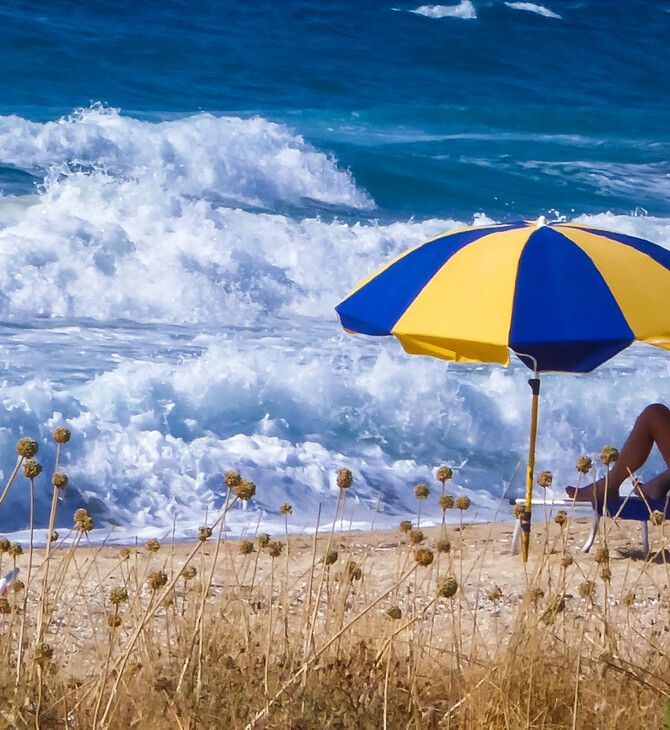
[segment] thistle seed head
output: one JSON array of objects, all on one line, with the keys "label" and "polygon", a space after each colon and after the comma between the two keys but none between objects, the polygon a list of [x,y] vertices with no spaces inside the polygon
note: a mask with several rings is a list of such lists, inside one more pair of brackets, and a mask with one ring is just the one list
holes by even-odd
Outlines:
[{"label": "thistle seed head", "polygon": [[576,470],[580,473],[585,475],[589,473],[593,467],[593,463],[591,458],[587,456],[582,456],[577,459],[576,465]]},{"label": "thistle seed head", "polygon": [[10,541],[6,538],[1,538],[0,541],[0,553],[4,553],[8,551],[10,546]]},{"label": "thistle seed head", "polygon": [[232,470],[227,470],[224,475],[224,482],[227,487],[233,488],[239,485],[241,481],[241,476],[238,471]]},{"label": "thistle seed head", "polygon": [[650,516],[650,520],[652,524],[656,526],[660,526],[664,523],[666,518],[664,513],[658,510],[654,510]]},{"label": "thistle seed head", "polygon": [[89,532],[94,528],[95,524],[86,509],[82,508],[76,510],[74,516],[75,528],[81,532]]},{"label": "thistle seed head", "polygon": [[287,516],[291,514],[292,512],[292,507],[289,503],[285,503],[280,506],[279,511],[281,515]]},{"label": "thistle seed head", "polygon": [[439,506],[443,512],[454,507],[455,501],[453,496],[445,494],[446,495],[441,495],[438,501]]},{"label": "thistle seed head", "polygon": [[8,600],[4,597],[0,597],[0,614],[9,614],[11,611],[11,607]]},{"label": "thistle seed head", "polygon": [[161,543],[156,539],[151,539],[146,542],[145,548],[148,552],[157,553],[161,548]]},{"label": "thistle seed head", "polygon": [[438,588],[438,596],[445,598],[453,598],[456,594],[458,590],[458,583],[453,576],[447,576],[440,584]]},{"label": "thistle seed head", "polygon": [[53,650],[47,643],[42,643],[36,647],[35,652],[35,662],[42,667],[49,663],[53,656]]},{"label": "thistle seed head", "polygon": [[275,540],[272,540],[268,543],[267,548],[268,554],[273,558],[279,557],[281,555],[283,548],[283,543]]},{"label": "thistle seed head", "polygon": [[68,443],[71,437],[71,431],[64,427],[57,427],[53,433],[53,439],[56,443],[63,444]]},{"label": "thistle seed head", "polygon": [[597,549],[594,557],[594,561],[599,565],[606,564],[609,560],[609,551],[607,547],[602,546]]},{"label": "thistle seed head", "polygon": [[610,446],[605,446],[601,452],[600,459],[603,464],[609,465],[617,461],[619,456],[619,452],[617,448]]},{"label": "thistle seed head", "polygon": [[409,533],[409,538],[411,543],[415,545],[421,544],[425,538],[424,533],[420,530],[416,529],[412,529]]},{"label": "thistle seed head", "polygon": [[436,548],[438,553],[449,553],[451,548],[451,544],[448,539],[444,538],[437,541]]},{"label": "thistle seed head", "polygon": [[19,579],[15,579],[12,583],[12,589],[15,593],[19,593],[23,591],[25,589],[25,585],[24,582]]},{"label": "thistle seed head", "polygon": [[561,562],[562,566],[566,568],[570,567],[574,562],[573,558],[570,554],[566,553],[562,556]]},{"label": "thistle seed head", "polygon": [[462,511],[466,511],[470,508],[471,503],[470,499],[466,496],[461,495],[455,501],[456,508]]},{"label": "thistle seed head", "polygon": [[545,470],[540,473],[537,478],[537,482],[539,486],[543,488],[550,488],[553,480],[553,474],[549,471]]},{"label": "thistle seed head", "polygon": [[163,587],[167,584],[168,580],[167,574],[163,571],[152,571],[148,576],[148,583],[150,587],[153,591],[156,591]]},{"label": "thistle seed head", "polygon": [[213,529],[208,526],[200,526],[198,533],[198,541],[204,542],[211,538],[213,533]]},{"label": "thistle seed head", "polygon": [[522,503],[514,505],[513,512],[515,519],[522,519],[526,511],[526,505]]},{"label": "thistle seed head", "polygon": [[350,561],[347,565],[347,575],[351,581],[358,581],[362,579],[362,570],[360,566],[354,561]]},{"label": "thistle seed head", "polygon": [[600,575],[601,579],[605,582],[609,582],[611,580],[612,576],[612,572],[609,566],[603,566],[601,570]]},{"label": "thistle seed head", "polygon": [[107,623],[110,628],[118,628],[122,623],[121,617],[116,614],[110,614],[107,618]]},{"label": "thistle seed head", "polygon": [[68,483],[68,478],[66,474],[62,472],[55,472],[52,477],[52,482],[53,486],[60,490],[64,490]]},{"label": "thistle seed head", "polygon": [[503,595],[502,589],[498,585],[494,585],[492,588],[487,591],[487,597],[491,602],[495,602],[501,599]]},{"label": "thistle seed head", "polygon": [[404,520],[400,522],[399,527],[400,531],[405,534],[409,533],[412,529],[412,522],[408,520]]},{"label": "thistle seed head", "polygon": [[547,625],[553,624],[557,615],[564,611],[565,607],[565,597],[561,594],[555,594],[548,600],[546,609],[540,618],[541,621]]},{"label": "thistle seed head", "polygon": [[233,486],[233,490],[237,497],[242,501],[249,501],[256,494],[256,485],[248,479],[242,479],[237,485]]},{"label": "thistle seed head", "polygon": [[258,543],[260,548],[262,549],[267,547],[270,542],[270,535],[266,533],[262,533],[258,535]]},{"label": "thistle seed head", "polygon": [[432,550],[425,548],[421,548],[415,551],[414,556],[415,561],[422,567],[427,567],[431,565],[434,559],[434,555]]},{"label": "thistle seed head", "polygon": [[562,528],[567,524],[567,514],[565,510],[559,510],[557,514],[555,515],[554,522]]},{"label": "thistle seed head", "polygon": [[441,466],[437,471],[436,475],[437,481],[441,482],[444,485],[445,482],[452,479],[453,475],[453,472],[451,468],[445,466]]},{"label": "thistle seed head", "polygon": [[129,559],[131,554],[131,550],[126,547],[122,547],[119,552],[121,559],[125,561]]},{"label": "thistle seed head", "polygon": [[327,566],[333,565],[337,561],[339,556],[337,550],[330,548],[326,553],[324,557],[324,561]]},{"label": "thistle seed head", "polygon": [[633,606],[636,599],[636,594],[633,592],[629,592],[623,597],[622,602],[625,606],[629,608]]},{"label": "thistle seed head", "polygon": [[24,463],[24,476],[29,479],[35,479],[42,471],[42,466],[37,462],[33,460],[29,460]]},{"label": "thistle seed head", "polygon": [[195,578],[197,574],[197,570],[195,566],[189,565],[185,565],[181,572],[181,576],[185,581],[189,581]]},{"label": "thistle seed head", "polygon": [[239,553],[242,555],[248,555],[256,551],[252,541],[248,540],[241,540],[238,546]]},{"label": "thistle seed head", "polygon": [[52,531],[48,538],[51,543],[58,541],[59,537],[59,533],[56,530]]},{"label": "thistle seed head", "polygon": [[429,496],[430,492],[429,486],[426,484],[420,484],[415,487],[415,497],[420,500],[424,500]]},{"label": "thistle seed head", "polygon": [[18,543],[12,543],[9,545],[8,552],[9,556],[14,558],[20,556],[23,552],[22,546]]},{"label": "thistle seed head", "polygon": [[591,580],[584,580],[579,586],[579,593],[580,597],[585,599],[591,597],[595,592],[595,582]]},{"label": "thistle seed head", "polygon": [[402,617],[402,611],[399,606],[395,605],[387,609],[386,614],[390,619],[395,620],[400,620]]},{"label": "thistle seed head", "polygon": [[536,586],[530,589],[528,593],[529,599],[536,605],[544,596],[544,591],[540,588]]},{"label": "thistle seed head", "polygon": [[110,600],[111,604],[117,606],[127,601],[129,596],[126,588],[122,586],[117,586],[110,591]]},{"label": "thistle seed head", "polygon": [[347,468],[343,468],[339,470],[337,478],[337,486],[342,489],[348,489],[352,486],[353,482],[353,476],[351,471]]},{"label": "thistle seed head", "polygon": [[16,450],[19,455],[25,459],[31,459],[38,453],[39,447],[37,443],[33,438],[26,437],[19,440],[16,446]]}]

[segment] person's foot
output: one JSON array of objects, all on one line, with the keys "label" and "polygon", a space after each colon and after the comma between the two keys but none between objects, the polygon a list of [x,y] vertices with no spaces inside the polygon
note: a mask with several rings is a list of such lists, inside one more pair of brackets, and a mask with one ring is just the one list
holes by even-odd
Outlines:
[{"label": "person's foot", "polygon": [[[596,500],[605,500],[605,480],[601,479],[593,483],[579,489],[569,486],[565,490],[569,497],[576,502],[592,502]],[[607,500],[613,500],[619,499],[619,490],[610,484],[607,487]]]}]

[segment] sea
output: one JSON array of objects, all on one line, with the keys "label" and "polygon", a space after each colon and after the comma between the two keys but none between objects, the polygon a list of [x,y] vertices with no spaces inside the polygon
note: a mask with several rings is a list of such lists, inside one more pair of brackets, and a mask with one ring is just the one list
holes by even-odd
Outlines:
[{"label": "sea", "polygon": [[[525,492],[531,402],[527,368],[514,358],[510,366],[456,364],[406,354],[395,339],[354,336],[341,330],[334,308],[360,279],[419,242],[459,226],[538,219],[576,221],[642,237],[670,249],[670,1],[550,0],[541,3],[474,0],[421,5],[419,0],[257,0],[113,0],[8,0],[0,9],[0,488],[16,466],[16,441],[27,435],[37,440],[44,472],[35,481],[35,541],[45,540],[56,457],[53,428],[66,425],[73,436],[59,457],[70,483],[60,499],[56,527],[66,535],[76,508],[87,508],[95,521],[92,541],[190,537],[220,514],[226,501],[225,472],[234,468],[258,487],[255,498],[228,510],[226,535],[312,531],[334,522],[338,469],[350,468],[354,479],[337,522],[338,529],[385,528],[418,516],[414,486],[426,482],[433,492],[421,506],[421,525],[439,522],[437,466],[454,469],[446,491],[472,499],[465,520],[512,519],[507,500]],[[552,496],[576,481],[575,459],[622,443],[638,412],[651,401],[670,402],[670,354],[636,344],[589,375],[543,375],[536,466],[553,472]],[[0,533],[25,539],[30,521],[30,482],[19,473],[0,509]],[[666,468],[655,453],[641,476]],[[287,521],[278,509],[284,502],[293,506]]]}]

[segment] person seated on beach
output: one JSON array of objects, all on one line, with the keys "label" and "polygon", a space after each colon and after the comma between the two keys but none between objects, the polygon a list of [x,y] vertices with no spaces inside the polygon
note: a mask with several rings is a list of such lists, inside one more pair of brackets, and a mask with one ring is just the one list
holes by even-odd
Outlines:
[{"label": "person seated on beach", "polygon": [[[651,452],[652,448],[656,444],[666,464],[670,469],[670,410],[662,404],[654,404],[646,407],[639,416],[607,478],[607,500],[620,499],[619,491],[621,484],[645,463]],[[642,494],[647,500],[664,500],[670,491],[670,470],[667,470],[645,483],[637,483],[634,489],[635,494]],[[567,495],[579,502],[588,502],[605,499],[605,477],[582,488],[566,487]]]}]

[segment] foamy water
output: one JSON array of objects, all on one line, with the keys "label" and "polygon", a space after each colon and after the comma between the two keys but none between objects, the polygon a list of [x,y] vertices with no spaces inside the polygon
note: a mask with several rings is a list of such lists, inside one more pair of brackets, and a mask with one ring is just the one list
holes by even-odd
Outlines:
[{"label": "foamy water", "polygon": [[528,2],[505,2],[506,6],[513,9],[535,13],[548,18],[561,19],[561,16],[557,13],[544,6]]},{"label": "foamy water", "polygon": [[471,0],[462,0],[456,5],[423,5],[410,12],[430,18],[444,18],[477,19],[477,14],[475,8]]},{"label": "foamy water", "polygon": [[[511,367],[455,365],[406,355],[394,340],[353,337],[340,330],[333,308],[360,278],[415,243],[464,224],[492,222],[483,212],[468,220],[442,219],[377,221],[374,198],[332,154],[314,147],[288,126],[262,119],[197,114],[156,124],[96,106],[56,121],[38,124],[15,116],[0,118],[0,164],[22,173],[0,199],[0,307],[3,367],[1,394],[5,417],[0,431],[1,477],[6,480],[14,465],[14,444],[23,434],[38,438],[45,474],[37,482],[37,521],[46,526],[55,453],[49,434],[56,425],[67,425],[74,434],[62,457],[70,479],[58,523],[68,526],[74,509],[86,505],[99,526],[94,536],[121,540],[169,533],[176,518],[178,536],[188,536],[226,500],[222,473],[235,468],[258,485],[257,497],[246,508],[236,507],[228,525],[234,535],[259,529],[284,530],[278,506],[292,503],[291,530],[313,529],[320,503],[327,524],[337,499],[336,473],[341,466],[352,469],[355,485],[347,499],[346,524],[389,526],[416,510],[413,487],[423,481],[438,489],[433,473],[443,463],[456,470],[450,492],[472,498],[470,518],[491,519],[504,497],[522,490],[530,415],[529,371],[516,361]],[[663,352],[637,345],[589,376],[549,375],[543,378],[537,463],[555,473],[556,492],[573,480],[576,457],[622,441],[637,412],[648,402],[666,399],[670,360]],[[576,219],[670,245],[670,219],[603,213]],[[3,531],[22,530],[27,525],[28,483],[20,478],[0,513]],[[427,522],[441,519],[435,498],[421,508]]]}]

